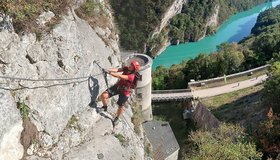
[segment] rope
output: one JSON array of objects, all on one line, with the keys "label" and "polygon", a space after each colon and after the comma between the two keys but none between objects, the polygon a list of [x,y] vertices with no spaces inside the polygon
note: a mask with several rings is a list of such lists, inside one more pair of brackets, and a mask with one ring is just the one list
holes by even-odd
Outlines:
[{"label": "rope", "polygon": [[27,87],[22,85],[19,85],[22,87],[16,88],[4,87],[0,86],[0,89],[7,90],[11,90],[13,91],[25,89],[33,89],[44,88],[48,88],[58,86],[73,84],[78,83],[78,84],[88,81],[88,79],[84,79],[86,80],[76,81],[64,83],[60,83],[48,85],[44,85],[31,87]]},{"label": "rope", "polygon": [[[43,81],[69,81],[74,80],[87,79],[92,76],[98,76],[102,74],[104,77],[107,88],[108,88],[107,74],[105,73],[104,72],[102,67],[95,61],[92,63],[97,64],[97,65],[101,70],[103,72],[95,75],[86,76],[71,78],[62,78],[46,79],[39,79],[23,78],[19,77],[5,76],[0,76],[0,79],[8,79],[15,80],[30,81],[34,82]],[[26,86],[25,88],[27,88]]]},{"label": "rope", "polygon": [[99,64],[97,61],[93,61],[93,64],[96,64],[100,69],[103,75],[107,88],[108,92],[109,90],[108,82],[107,75],[107,74],[104,70]]},{"label": "rope", "polygon": [[[27,81],[37,82],[48,81],[67,81],[78,80],[82,80],[80,81],[76,81],[72,82],[62,83],[54,84],[46,86],[41,86],[29,87],[23,86],[18,88],[14,88],[4,87],[0,86],[0,89],[9,90],[14,90],[29,89],[46,88],[61,85],[66,85],[74,83],[81,83],[85,82],[91,77],[93,77],[98,76],[102,74],[104,78],[107,88],[108,89],[107,73],[103,71],[105,70],[99,65],[97,61],[93,61],[94,64],[98,64],[97,65],[100,69],[103,72],[95,75],[86,76],[71,78],[63,78],[45,79],[39,79],[23,78],[19,77],[5,76],[0,76],[0,79],[8,79],[12,80]],[[6,83],[0,83],[1,84],[8,84]]]},{"label": "rope", "polygon": [[[30,81],[62,81],[75,80],[89,78],[89,76],[80,77],[72,78],[64,78],[58,79],[60,78],[52,79],[39,79],[23,78],[18,77],[6,76],[0,76],[0,78],[5,79],[19,80]],[[96,76],[101,74],[96,74],[98,75],[93,75]]]},{"label": "rope", "polygon": [[[23,78],[19,77],[5,76],[0,76],[0,79],[9,79],[13,80],[28,81],[36,82],[41,81],[54,81],[71,81],[69,82],[63,83],[59,83],[47,85],[36,86],[32,87],[28,87],[21,85],[20,86],[22,87],[16,88],[4,87],[0,86],[0,89],[9,90],[13,90],[13,91],[25,89],[30,89],[47,88],[62,85],[67,85],[75,83],[82,83],[88,81],[89,78],[92,77],[98,76],[104,73],[100,73],[98,74],[87,76],[71,78],[65,78],[47,79],[39,79]],[[0,83],[1,84],[9,84],[7,83]],[[77,81],[72,81],[75,80]]]}]

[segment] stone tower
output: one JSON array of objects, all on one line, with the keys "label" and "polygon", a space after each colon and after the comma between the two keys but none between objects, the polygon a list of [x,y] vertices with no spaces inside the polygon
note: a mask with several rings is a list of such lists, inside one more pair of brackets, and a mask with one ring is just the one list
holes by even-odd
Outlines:
[{"label": "stone tower", "polygon": [[139,72],[142,76],[142,80],[137,82],[139,83],[138,84],[136,90],[136,96],[139,102],[139,104],[141,108],[142,113],[143,121],[149,121],[153,119],[152,112],[151,100],[152,96],[151,97],[152,85],[152,79],[151,75],[152,69],[152,59],[148,56],[144,54],[143,54],[134,53],[130,55],[125,59],[125,63],[128,65],[134,60],[138,61],[141,65],[140,71]]}]

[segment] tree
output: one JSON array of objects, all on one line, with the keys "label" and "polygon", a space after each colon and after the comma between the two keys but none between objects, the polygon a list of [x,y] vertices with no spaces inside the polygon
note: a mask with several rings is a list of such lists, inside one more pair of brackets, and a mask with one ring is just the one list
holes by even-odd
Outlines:
[{"label": "tree", "polygon": [[155,71],[153,71],[152,77],[153,81],[152,82],[153,90],[163,90],[167,88],[167,83],[165,82],[168,82],[168,69],[162,66],[158,66]]},{"label": "tree", "polygon": [[200,131],[192,132],[190,136],[193,145],[192,150],[194,151],[190,158],[194,160],[207,159],[211,160],[222,159],[232,160],[241,159],[261,159],[262,154],[256,150],[256,145],[252,142],[250,140],[248,136],[242,128],[234,125],[230,125],[222,124],[220,127],[211,131]]},{"label": "tree", "polygon": [[240,67],[244,60],[244,56],[242,52],[240,51],[239,46],[235,43],[230,44],[228,43],[224,43],[219,46],[218,47],[219,53],[221,57],[222,58],[220,62],[223,64],[224,73],[227,74],[231,74],[236,72],[239,71],[239,67]]},{"label": "tree", "polygon": [[265,99],[267,104],[273,108],[273,111],[279,114],[280,112],[279,99],[280,101],[280,61],[276,61],[271,67],[270,69],[272,74],[268,81],[267,80],[264,86],[264,93]]},{"label": "tree", "polygon": [[168,86],[167,84],[169,90],[170,89],[174,89],[187,88],[188,81],[185,81],[185,76],[183,72],[184,65],[172,65],[170,69],[169,70],[169,77]]}]

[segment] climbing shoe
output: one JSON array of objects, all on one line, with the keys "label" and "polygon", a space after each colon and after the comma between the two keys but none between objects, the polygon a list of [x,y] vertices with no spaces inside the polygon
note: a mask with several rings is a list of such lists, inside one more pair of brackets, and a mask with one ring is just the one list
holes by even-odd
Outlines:
[{"label": "climbing shoe", "polygon": [[101,109],[101,111],[105,111],[106,113],[108,106],[102,106]]},{"label": "climbing shoe", "polygon": [[115,127],[120,121],[120,120],[117,116],[113,121],[113,126]]}]

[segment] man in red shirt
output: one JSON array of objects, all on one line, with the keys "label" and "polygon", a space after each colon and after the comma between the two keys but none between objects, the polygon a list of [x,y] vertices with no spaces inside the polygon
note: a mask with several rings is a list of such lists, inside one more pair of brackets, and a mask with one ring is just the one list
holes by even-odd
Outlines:
[{"label": "man in red shirt", "polygon": [[[115,119],[113,121],[114,127],[119,122],[119,118],[123,113],[125,110],[125,106],[124,108],[125,103],[128,99],[130,95],[131,87],[135,77],[135,73],[139,72],[140,66],[139,62],[135,61],[132,61],[130,65],[131,66],[120,68],[110,68],[107,72],[114,77],[119,78],[119,81],[114,85],[102,93],[101,96],[102,101],[103,105],[102,109],[105,111],[107,111],[108,99],[113,96],[118,95],[119,95],[119,97],[117,103],[119,107],[118,108]],[[117,72],[122,72],[122,74],[118,74]]]}]

